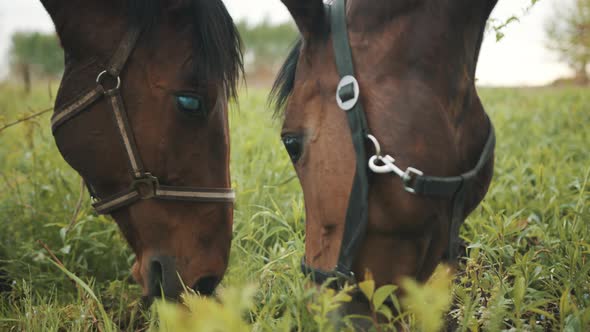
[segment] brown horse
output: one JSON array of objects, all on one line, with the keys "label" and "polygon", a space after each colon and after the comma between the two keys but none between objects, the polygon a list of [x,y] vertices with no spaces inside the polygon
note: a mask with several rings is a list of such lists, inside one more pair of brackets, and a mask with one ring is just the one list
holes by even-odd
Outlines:
[{"label": "brown horse", "polygon": [[457,259],[459,226],[487,193],[493,171],[494,131],[477,94],[475,83],[476,66],[486,22],[497,0],[410,0],[388,1],[336,0],[328,7],[320,0],[283,0],[296,22],[302,37],[282,68],[272,94],[279,110],[284,110],[283,141],[292,160],[303,188],[306,210],[306,255],[302,270],[318,282],[332,280],[335,287],[360,281],[366,270],[371,271],[377,285],[396,283],[406,276],[426,281],[440,261]]},{"label": "brown horse", "polygon": [[148,299],[163,294],[170,298],[177,298],[185,286],[203,294],[211,294],[223,276],[227,267],[232,231],[234,193],[230,190],[228,114],[228,98],[235,97],[240,75],[243,71],[240,39],[233,22],[221,0],[106,0],[63,1],[41,0],[52,17],[65,52],[66,68],[57,99],[52,124],[57,145],[64,158],[84,179],[95,201],[94,206],[98,213],[112,215],[137,257],[132,273]]}]

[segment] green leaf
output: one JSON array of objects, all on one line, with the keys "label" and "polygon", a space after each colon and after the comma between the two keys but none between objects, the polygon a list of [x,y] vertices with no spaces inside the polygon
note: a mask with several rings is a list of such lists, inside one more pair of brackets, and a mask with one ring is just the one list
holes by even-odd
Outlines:
[{"label": "green leaf", "polygon": [[72,249],[71,245],[67,245],[63,247],[60,250],[60,252],[66,255],[68,255],[71,251],[71,247]]},{"label": "green leaf", "polygon": [[362,282],[358,285],[363,294],[367,297],[368,300],[372,300],[375,289],[375,281],[371,279]]},{"label": "green leaf", "polygon": [[380,287],[374,294],[372,300],[375,310],[379,310],[385,301],[390,295],[395,295],[393,294],[398,288],[398,287],[394,285],[387,285]]},{"label": "green leaf", "polygon": [[51,260],[48,261],[59,269],[78,285],[81,288],[85,291],[90,298],[94,301],[97,306],[100,313],[103,321],[104,327],[107,331],[114,331],[114,324],[110,319],[103,306],[101,302],[87,283],[82,280],[63,266]]},{"label": "green leaf", "polygon": [[340,292],[334,296],[334,302],[339,305],[339,304],[344,303],[350,302],[352,299],[352,298],[347,292],[343,291],[341,292]]},{"label": "green leaf", "polygon": [[524,297],[526,289],[525,281],[524,277],[521,276],[516,279],[515,284],[513,289],[513,293],[514,301],[517,307],[518,307],[522,304]]},{"label": "green leaf", "polygon": [[387,306],[383,306],[377,310],[378,313],[386,318],[387,318],[388,321],[391,321],[393,318],[394,317],[392,312],[390,308]]}]

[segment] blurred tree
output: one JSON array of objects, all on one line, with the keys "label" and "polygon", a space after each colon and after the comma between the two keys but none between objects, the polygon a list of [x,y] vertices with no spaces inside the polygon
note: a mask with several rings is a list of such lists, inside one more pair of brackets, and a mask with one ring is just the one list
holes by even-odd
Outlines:
[{"label": "blurred tree", "polygon": [[500,20],[500,19],[492,17],[489,18],[487,27],[486,28],[495,32],[496,36],[496,40],[497,42],[504,38],[505,36],[504,30],[509,26],[520,21],[520,18],[525,16],[529,14],[534,7],[540,0],[530,0],[528,4],[522,10],[521,14],[514,14],[505,19]]},{"label": "blurred tree", "polygon": [[62,72],[64,67],[63,52],[56,34],[47,34],[36,32],[16,32],[12,37],[12,46],[10,52],[10,56],[12,72],[22,78],[27,94],[30,90],[32,75],[44,77],[54,78]]},{"label": "blurred tree", "polygon": [[566,62],[575,73],[575,79],[578,84],[589,84],[588,69],[590,62],[590,0],[572,0],[556,4],[553,16],[548,20],[545,28],[548,39],[547,47],[559,55],[562,61]]},{"label": "blurred tree", "polygon": [[265,20],[260,23],[255,25],[250,25],[245,22],[239,22],[238,27],[245,46],[245,58],[247,71],[251,74],[261,74],[273,72],[281,65],[296,40],[298,33],[294,25],[290,23],[284,23],[276,25],[269,22],[269,20]]}]

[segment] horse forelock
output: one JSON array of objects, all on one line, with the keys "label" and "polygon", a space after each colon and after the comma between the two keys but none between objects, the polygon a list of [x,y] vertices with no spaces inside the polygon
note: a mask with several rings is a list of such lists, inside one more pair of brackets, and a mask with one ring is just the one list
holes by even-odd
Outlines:
[{"label": "horse forelock", "polygon": [[189,23],[192,27],[192,41],[194,57],[198,60],[193,62],[194,76],[206,82],[215,82],[221,80],[225,95],[236,99],[239,84],[244,72],[242,48],[242,42],[235,23],[221,0],[175,0],[171,1],[155,0],[127,0],[127,15],[129,24],[138,25],[148,34],[158,27],[164,15],[174,15],[180,12],[190,16]]}]

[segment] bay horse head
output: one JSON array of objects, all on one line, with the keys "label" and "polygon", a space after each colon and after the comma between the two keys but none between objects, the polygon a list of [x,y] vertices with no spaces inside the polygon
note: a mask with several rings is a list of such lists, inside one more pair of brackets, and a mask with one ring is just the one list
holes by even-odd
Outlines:
[{"label": "bay horse head", "polygon": [[181,0],[73,1],[41,0],[53,20],[65,52],[66,63],[64,76],[58,93],[52,127],[57,145],[65,160],[82,176],[95,200],[94,206],[98,213],[112,215],[136,255],[132,273],[148,299],[162,295],[174,299],[178,298],[185,286],[205,295],[211,294],[220,281],[227,268],[232,232],[234,194],[231,190],[229,163],[228,99],[236,96],[237,85],[243,70],[240,38],[233,22],[221,0]]},{"label": "bay horse head", "polygon": [[301,32],[301,38],[287,59],[274,85],[272,97],[279,111],[284,111],[282,138],[303,188],[306,211],[306,247],[302,270],[318,283],[330,280],[335,287],[360,281],[366,270],[371,272],[377,285],[398,283],[404,276],[426,281],[440,262],[456,260],[458,253],[459,226],[484,197],[491,181],[493,170],[494,131],[476,91],[475,72],[485,24],[497,0],[410,0],[388,1],[334,0],[330,6],[319,0],[283,0]]}]

